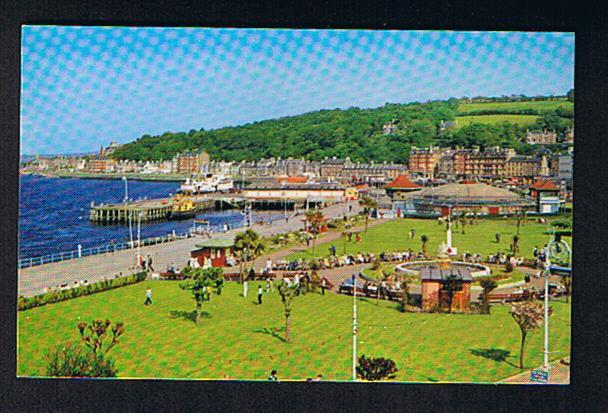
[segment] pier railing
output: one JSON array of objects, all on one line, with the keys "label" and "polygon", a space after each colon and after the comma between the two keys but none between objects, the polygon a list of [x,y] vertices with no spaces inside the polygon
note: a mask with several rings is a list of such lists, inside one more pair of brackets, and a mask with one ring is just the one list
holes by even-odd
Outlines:
[{"label": "pier railing", "polygon": [[[90,256],[109,253],[137,247],[138,243],[134,240],[132,246],[130,242],[123,242],[95,247],[52,254],[36,257],[21,259],[18,260],[18,268],[20,269],[69,260]],[[141,240],[141,246],[148,246],[191,237],[198,231],[207,231],[206,227],[191,227],[188,233],[182,234],[170,234],[158,237],[145,238]],[[266,222],[284,220],[285,214],[275,214],[277,215],[266,216],[262,219]],[[217,225],[210,226],[208,231],[213,234],[223,232],[223,225]],[[232,228],[246,226],[243,222],[229,224]]]},{"label": "pier railing", "polygon": [[[129,242],[122,242],[114,244],[110,244],[89,248],[84,248],[80,250],[76,250],[23,259],[18,259],[18,267],[20,269],[69,260],[95,255],[110,253],[132,248],[138,247],[138,241],[134,239],[133,243]],[[148,246],[191,237],[191,234],[170,234],[165,236],[146,238],[141,240],[141,246]]]}]

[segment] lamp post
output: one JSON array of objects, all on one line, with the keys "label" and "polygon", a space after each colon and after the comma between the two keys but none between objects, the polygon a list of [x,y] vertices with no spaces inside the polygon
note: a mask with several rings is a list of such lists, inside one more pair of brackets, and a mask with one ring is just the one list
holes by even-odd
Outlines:
[{"label": "lamp post", "polygon": [[123,176],[122,179],[125,183],[125,194],[124,199],[125,205],[128,200],[128,181],[126,176]]},{"label": "lamp post", "polygon": [[547,254],[547,261],[545,262],[544,281],[544,319],[545,323],[544,328],[544,367],[545,371],[549,371],[549,287],[550,269],[551,263]]},{"label": "lamp post", "polygon": [[357,353],[357,316],[356,293],[356,276],[354,273],[352,277],[353,285],[353,345],[352,368],[352,380],[355,381],[357,380],[356,375]]},{"label": "lamp post", "polygon": [[141,251],[141,220],[142,214],[141,210],[138,214],[137,239],[138,239],[137,256],[138,266],[140,265]]}]

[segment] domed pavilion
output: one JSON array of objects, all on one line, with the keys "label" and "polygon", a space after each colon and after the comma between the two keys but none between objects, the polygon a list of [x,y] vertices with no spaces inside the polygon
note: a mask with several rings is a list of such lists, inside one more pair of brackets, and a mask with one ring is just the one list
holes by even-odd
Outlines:
[{"label": "domed pavilion", "polygon": [[417,216],[428,216],[432,217],[449,215],[450,211],[454,214],[462,212],[471,213],[476,213],[480,215],[498,215],[511,214],[523,210],[534,210],[534,202],[513,192],[481,183],[454,183],[425,189],[411,195],[410,202]]}]

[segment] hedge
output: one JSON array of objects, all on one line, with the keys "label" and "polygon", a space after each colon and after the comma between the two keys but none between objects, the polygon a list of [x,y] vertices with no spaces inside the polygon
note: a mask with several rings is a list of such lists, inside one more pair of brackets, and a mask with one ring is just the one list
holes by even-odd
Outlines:
[{"label": "hedge", "polygon": [[29,297],[19,296],[18,301],[18,310],[22,311],[45,305],[63,301],[124,286],[141,282],[147,278],[147,272],[140,272],[129,276],[115,278],[111,280],[100,281],[83,286],[61,291],[55,291]]}]

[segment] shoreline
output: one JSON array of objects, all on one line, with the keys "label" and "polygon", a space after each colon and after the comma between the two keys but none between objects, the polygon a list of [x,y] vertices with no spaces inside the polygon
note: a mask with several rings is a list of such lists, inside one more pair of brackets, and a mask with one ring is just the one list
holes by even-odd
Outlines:
[{"label": "shoreline", "polygon": [[120,174],[98,173],[57,172],[49,173],[27,172],[20,172],[20,175],[39,176],[50,178],[67,179],[89,179],[112,180],[121,180],[123,176],[130,180],[157,182],[183,182],[189,176],[178,175],[180,176],[170,175],[148,174],[138,174],[128,173]]}]

